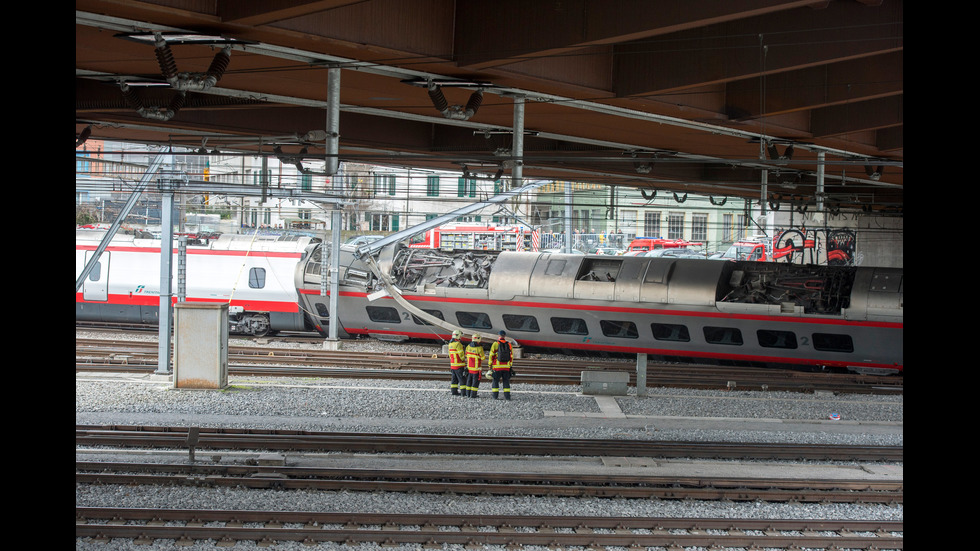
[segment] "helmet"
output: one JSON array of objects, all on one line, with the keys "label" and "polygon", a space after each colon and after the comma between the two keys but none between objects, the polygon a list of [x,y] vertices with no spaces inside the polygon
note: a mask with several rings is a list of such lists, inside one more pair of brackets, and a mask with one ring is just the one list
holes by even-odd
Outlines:
[{"label": "helmet", "polygon": [[461,331],[458,330],[454,330],[456,331],[453,331],[452,336],[453,339],[460,339],[462,335]]},{"label": "helmet", "polygon": [[471,340],[474,342],[480,342],[481,338],[479,334],[473,334]]}]

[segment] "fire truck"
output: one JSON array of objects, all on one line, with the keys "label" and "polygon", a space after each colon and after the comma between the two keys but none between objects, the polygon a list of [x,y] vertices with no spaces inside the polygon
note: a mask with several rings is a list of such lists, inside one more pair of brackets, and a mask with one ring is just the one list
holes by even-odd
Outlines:
[{"label": "fire truck", "polygon": [[446,251],[459,250],[490,250],[501,251],[505,250],[514,251],[533,250],[533,231],[526,226],[514,225],[470,224],[445,224],[410,239],[409,248],[438,249]]},{"label": "fire truck", "polygon": [[816,242],[814,238],[807,238],[800,230],[786,230],[778,233],[771,240],[763,236],[756,236],[735,242],[720,258],[726,260],[773,261],[783,261],[794,262],[794,253],[801,253],[805,250],[813,250]]},{"label": "fire truck", "polygon": [[627,252],[641,252],[650,251],[663,248],[688,248],[702,245],[703,243],[691,242],[681,239],[667,239],[651,237],[637,237],[629,245]]},{"label": "fire truck", "polygon": [[772,243],[760,237],[754,237],[734,242],[729,248],[721,257],[721,259],[728,260],[768,261],[772,259]]}]

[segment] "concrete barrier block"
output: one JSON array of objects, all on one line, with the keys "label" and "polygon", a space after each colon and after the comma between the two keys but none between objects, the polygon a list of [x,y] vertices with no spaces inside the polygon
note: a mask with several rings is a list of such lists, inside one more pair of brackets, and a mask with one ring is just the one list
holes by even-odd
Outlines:
[{"label": "concrete barrier block", "polygon": [[588,395],[626,395],[630,376],[628,372],[618,371],[582,371],[581,375],[582,393]]}]

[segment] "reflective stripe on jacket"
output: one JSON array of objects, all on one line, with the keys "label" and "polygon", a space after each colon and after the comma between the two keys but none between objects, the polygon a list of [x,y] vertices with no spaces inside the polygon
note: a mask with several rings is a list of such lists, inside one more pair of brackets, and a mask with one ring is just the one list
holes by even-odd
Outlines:
[{"label": "reflective stripe on jacket", "polygon": [[479,372],[481,369],[481,365],[485,358],[485,354],[484,350],[481,346],[470,344],[465,351],[467,363],[467,369],[472,372]]},{"label": "reflective stripe on jacket", "polygon": [[497,340],[491,347],[489,355],[490,357],[490,365],[493,369],[498,370],[511,369],[513,362],[513,351],[511,347],[511,360],[502,364],[498,360],[498,352],[499,346],[512,346],[505,340]]},{"label": "reflective stripe on jacket", "polygon": [[466,365],[464,348],[462,343],[457,340],[453,340],[448,345],[451,369],[455,369],[460,368]]}]

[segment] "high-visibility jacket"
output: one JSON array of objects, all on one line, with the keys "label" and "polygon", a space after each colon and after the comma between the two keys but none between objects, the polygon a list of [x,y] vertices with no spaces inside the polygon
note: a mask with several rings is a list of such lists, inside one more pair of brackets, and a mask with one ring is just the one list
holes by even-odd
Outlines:
[{"label": "high-visibility jacket", "polygon": [[[494,370],[499,370],[510,369],[513,364],[513,351],[510,343],[503,339],[499,339],[492,345],[489,353],[490,365]],[[510,348],[510,360],[506,362],[500,362],[498,351],[503,346]]]},{"label": "high-visibility jacket", "polygon": [[471,344],[465,348],[465,352],[468,372],[480,372],[482,364],[485,359],[485,353],[482,346]]},{"label": "high-visibility jacket", "polygon": [[450,365],[452,369],[457,369],[465,366],[466,364],[464,346],[459,340],[452,340],[448,346],[450,361]]}]

